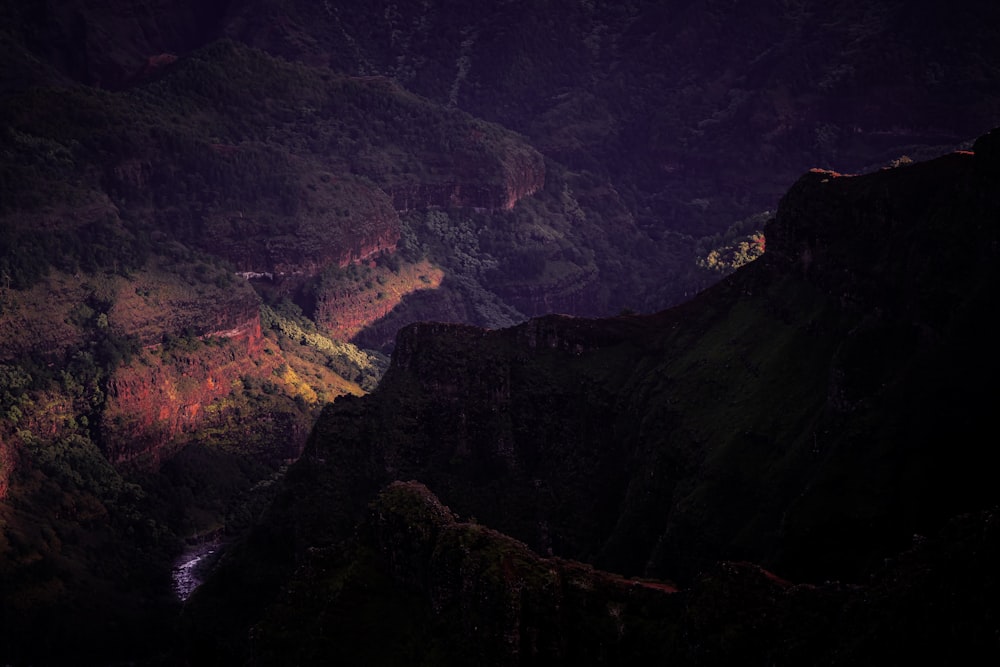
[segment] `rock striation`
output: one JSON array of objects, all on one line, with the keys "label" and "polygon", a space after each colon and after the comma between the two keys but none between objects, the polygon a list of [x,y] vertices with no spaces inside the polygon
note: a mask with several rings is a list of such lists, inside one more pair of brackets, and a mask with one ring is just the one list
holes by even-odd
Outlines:
[{"label": "rock striation", "polygon": [[118,464],[142,457],[152,459],[154,465],[171,453],[164,448],[178,440],[178,436],[194,431],[210,420],[209,406],[228,395],[241,385],[241,378],[248,375],[267,377],[280,362],[262,354],[264,343],[261,333],[260,319],[257,315],[234,329],[212,333],[206,339],[219,338],[219,343],[197,344],[190,351],[170,346],[145,350],[140,358],[117,369],[107,384],[107,401],[101,418],[106,453],[112,462]]}]

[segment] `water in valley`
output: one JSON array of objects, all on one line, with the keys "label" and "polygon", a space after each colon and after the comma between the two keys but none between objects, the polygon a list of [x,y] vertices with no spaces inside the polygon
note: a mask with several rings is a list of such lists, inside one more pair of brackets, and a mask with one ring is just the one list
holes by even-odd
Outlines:
[{"label": "water in valley", "polygon": [[204,577],[215,560],[215,556],[221,552],[225,544],[219,536],[211,539],[187,546],[182,553],[175,561],[172,574],[174,592],[181,601],[185,601],[202,582]]}]

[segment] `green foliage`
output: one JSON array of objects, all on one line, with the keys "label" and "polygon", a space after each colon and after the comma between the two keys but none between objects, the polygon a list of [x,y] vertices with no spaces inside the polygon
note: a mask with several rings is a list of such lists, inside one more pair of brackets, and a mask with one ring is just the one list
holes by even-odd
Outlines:
[{"label": "green foliage", "polygon": [[763,255],[765,244],[763,233],[757,232],[731,246],[726,246],[712,250],[703,258],[699,258],[698,266],[723,274],[728,274]]},{"label": "green foliage", "polygon": [[[493,188],[538,156],[524,139],[454,108],[473,109],[526,132],[551,158],[545,190],[508,211],[411,210],[401,225],[400,255],[411,262],[428,257],[447,269],[448,311],[495,328],[521,320],[528,309],[575,302],[576,312],[656,310],[756,258],[763,249],[762,224],[739,224],[713,235],[739,216],[772,204],[776,193],[806,166],[810,152],[873,162],[890,148],[869,148],[823,99],[850,100],[858,81],[881,80],[885,59],[869,57],[894,19],[879,10],[859,18],[840,5],[789,3],[770,20],[718,11],[681,16],[685,31],[665,30],[656,2],[499,4],[484,31],[475,7],[457,2],[434,14],[431,3],[369,4],[336,13],[316,2],[282,25],[281,35],[362,74],[389,72],[448,106],[417,97],[385,77],[357,78],[286,62],[227,40],[184,58],[156,81],[119,93],[81,87],[36,88],[5,96],[0,111],[0,289],[16,291],[38,283],[51,269],[86,274],[93,294],[68,315],[84,342],[61,359],[27,359],[0,366],[0,409],[25,445],[23,525],[9,531],[22,581],[52,579],[71,588],[84,579],[62,575],[135,565],[141,557],[121,554],[122,534],[158,534],[157,520],[176,529],[211,527],[257,486],[270,489],[276,477],[247,463],[310,416],[301,396],[291,401],[277,382],[249,373],[232,395],[210,407],[219,420],[199,432],[155,495],[153,514],[134,510],[145,501],[102,461],[94,442],[110,371],[137,351],[137,341],[113,336],[107,275],[129,276],[152,257],[175,262],[172,272],[193,286],[231,287],[233,268],[192,251],[196,246],[225,254],[243,267],[300,260],[313,249],[350,247],[379,215],[392,235],[391,192]],[[861,489],[853,509],[863,518],[883,491],[865,475],[887,466],[886,446],[900,424],[876,430],[859,418],[840,441],[825,434],[849,419],[820,410],[878,399],[900,358],[882,353],[905,327],[847,341],[829,358],[844,322],[794,289],[748,285],[728,296],[738,307],[714,303],[685,330],[667,317],[632,344],[618,344],[616,326],[640,326],[635,315],[600,330],[597,343],[568,329],[535,330],[502,354],[456,337],[436,352],[445,373],[419,395],[392,392],[371,423],[345,419],[326,429],[332,463],[382,472],[409,456],[432,459],[440,443],[456,445],[441,458],[473,502],[508,502],[493,514],[502,518],[530,504],[526,531],[538,525],[539,508],[551,511],[558,545],[582,545],[595,525],[615,526],[619,541],[580,549],[628,567],[650,567],[649,546],[670,550],[671,541],[731,546],[735,555],[764,552],[761,535],[794,533],[811,503],[829,513],[844,486],[816,483],[814,457]],[[420,600],[399,600],[371,552],[317,603],[309,628],[324,637],[328,601],[340,595],[403,641],[384,643],[387,651],[418,649],[425,625],[411,622]],[[373,389],[386,359],[331,340],[286,301],[264,310],[264,324],[280,343]],[[72,404],[63,432],[44,440],[27,431],[34,391],[57,390]],[[934,88],[954,74],[991,69],[960,66],[941,48],[933,61],[902,48],[894,61],[930,63],[923,75]],[[929,288],[905,302],[908,315],[942,311],[966,284]],[[162,359],[177,363],[209,345],[192,327],[163,338]],[[330,279],[383,296],[379,272],[353,265]],[[903,97],[865,122],[898,132],[893,112],[923,107]],[[619,461],[645,473],[602,500],[596,490],[619,479]],[[470,463],[470,450],[513,443],[522,449],[502,452],[486,463]],[[711,508],[728,500],[747,510],[737,519],[710,519]],[[86,557],[47,558],[72,540],[88,545]],[[779,35],[762,55],[756,41],[732,37],[734,24],[744,34]],[[701,76],[705,52],[723,64],[723,79]],[[512,494],[495,480],[533,467]],[[771,81],[761,95],[734,87],[733,81]],[[824,36],[849,33],[851,49],[831,49]],[[782,499],[794,498],[799,512],[773,520]],[[705,479],[675,486],[677,471],[703,471]],[[0,51],[17,44],[16,29],[3,26]],[[973,411],[957,400],[946,412],[952,422]],[[378,461],[378,442],[396,447],[390,462]],[[670,352],[657,362],[636,353],[651,347]],[[456,410],[456,399],[479,395],[484,403]],[[332,483],[317,494],[323,502],[346,487]],[[647,450],[618,451],[632,437]],[[331,504],[316,501],[313,512],[331,515]],[[781,66],[783,50],[804,67]],[[663,551],[659,562],[691,566]],[[491,549],[485,566],[495,575],[498,559]],[[391,272],[400,269],[391,254],[380,259]],[[814,119],[802,110],[821,109],[829,118]],[[934,436],[964,442],[948,428]],[[53,509],[60,521],[33,521]],[[23,49],[18,66],[36,56]]]},{"label": "green foliage", "polygon": [[[454,188],[496,190],[539,157],[524,139],[504,129],[413,95],[386,79],[357,79],[282,61],[225,40],[209,46],[175,64],[165,76],[124,93],[41,90],[22,94],[16,106],[4,107],[11,156],[36,152],[43,156],[35,176],[18,177],[16,193],[42,192],[72,168],[78,191],[105,192],[119,208],[121,221],[37,238],[31,230],[4,229],[4,247],[18,249],[0,257],[0,277],[15,288],[37,282],[48,266],[92,272],[106,266],[125,275],[145,261],[157,235],[156,254],[168,252],[173,240],[221,253],[244,265],[299,261],[333,245],[350,247],[373,219],[393,217],[388,198],[373,206],[373,193]],[[649,244],[628,224],[609,236],[604,228],[622,218],[624,209],[609,198],[589,196],[608,187],[604,178],[576,178],[549,164],[546,189],[511,212],[416,211],[404,216],[398,248],[402,258],[412,262],[428,257],[462,279],[462,295],[475,283],[478,303],[494,302],[507,316],[484,315],[477,322],[508,323],[517,306],[498,294],[497,285],[548,291],[600,269],[602,287],[633,299],[644,283],[672,286],[675,281],[652,280]],[[619,307],[624,297],[608,295],[588,302],[594,313]],[[192,278],[224,285],[222,273]],[[470,313],[485,307],[467,305]],[[574,276],[563,268],[577,266]]]},{"label": "green foliage", "polygon": [[4,288],[25,289],[31,287],[47,274],[50,266],[68,273],[80,271],[91,273],[107,270],[125,276],[142,267],[149,256],[151,248],[148,233],[134,225],[128,225],[111,214],[85,224],[42,231],[36,228],[21,228],[18,224],[0,225],[0,276]]},{"label": "green foliage", "polygon": [[419,212],[411,212],[400,216],[400,238],[397,244],[397,252],[402,259],[412,263],[416,263],[426,258],[430,251],[429,247],[422,239],[421,228],[423,224],[423,219]]},{"label": "green foliage", "polygon": [[700,239],[697,246],[698,257],[697,264],[700,268],[725,275],[759,258],[765,251],[766,241],[762,230],[766,222],[774,215],[768,211],[750,217],[733,224],[723,233]]},{"label": "green foliage", "polygon": [[18,434],[22,456],[12,478],[0,528],[0,586],[4,591],[4,606],[10,612],[1,632],[6,646],[23,646],[23,642],[38,640],[55,627],[61,633],[60,647],[47,646],[33,654],[63,655],[71,646],[78,659],[94,653],[94,637],[105,637],[107,623],[112,622],[130,634],[121,647],[131,654],[138,642],[134,638],[155,639],[145,624],[165,621],[164,608],[152,608],[139,600],[162,600],[163,574],[169,567],[169,556],[176,544],[172,532],[149,515],[145,491],[114,468],[84,431],[64,432],[52,438],[22,430]]},{"label": "green foliage", "polygon": [[496,260],[480,248],[478,228],[470,216],[455,211],[453,215],[441,210],[431,210],[424,213],[422,230],[431,245],[432,250],[431,257],[444,264],[457,274],[474,278],[479,278],[496,269],[498,265]]},{"label": "green foliage", "polygon": [[[378,352],[363,350],[352,344],[334,340],[321,333],[313,322],[304,315],[299,307],[285,298],[272,307],[262,305],[261,312],[262,326],[280,333],[285,341],[308,347],[320,353],[324,364],[342,377],[354,381],[367,392],[375,388],[388,365],[388,358]],[[348,275],[353,275],[355,280],[361,280],[364,273],[371,270],[366,267],[360,268],[352,264],[347,270]]]},{"label": "green foliage", "polygon": [[123,518],[139,521],[141,517],[137,504],[144,496],[142,489],[137,485],[126,482],[115,468],[109,463],[100,450],[88,437],[77,433],[52,441],[44,441],[33,437],[26,440],[27,451],[34,465],[69,494],[84,493],[91,494],[103,503],[123,513]]},{"label": "green foliage", "polygon": [[32,383],[32,377],[18,365],[0,364],[0,417],[15,426],[22,416],[22,407],[31,401],[27,393]]}]

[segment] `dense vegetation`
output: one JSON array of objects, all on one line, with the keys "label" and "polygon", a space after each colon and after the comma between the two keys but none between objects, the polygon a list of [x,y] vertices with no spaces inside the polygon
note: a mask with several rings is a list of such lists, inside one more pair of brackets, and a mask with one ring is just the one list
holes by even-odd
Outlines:
[{"label": "dense vegetation", "polygon": [[[169,589],[170,560],[188,540],[240,533],[268,509],[324,406],[340,397],[314,441],[386,443],[454,475],[443,500],[531,543],[631,573],[668,557],[672,542],[649,545],[671,529],[705,551],[730,539],[728,555],[757,554],[785,487],[751,498],[765,508],[733,539],[733,518],[710,525],[705,498],[727,499],[759,478],[774,479],[797,464],[765,457],[759,418],[779,388],[810,397],[825,380],[765,370],[774,359],[802,356],[808,342],[837,343],[837,299],[779,284],[765,289],[767,307],[714,301],[678,339],[632,334],[673,319],[622,317],[597,338],[619,341],[598,368],[578,359],[587,337],[535,364],[514,335],[444,327],[425,366],[368,403],[347,398],[376,390],[400,329],[415,321],[453,321],[500,330],[553,311],[588,316],[648,313],[682,302],[773,248],[765,233],[780,194],[806,169],[820,164],[846,171],[911,162],[964,144],[997,120],[996,3],[972,3],[945,10],[886,2],[781,3],[657,2],[425,3],[180,0],[25,3],[0,0],[0,628],[0,662],[127,661],[160,652],[178,607]],[[886,329],[866,323],[833,354],[842,405],[864,404],[875,380],[857,370],[874,364],[888,373],[922,337],[906,324]],[[509,452],[483,462],[472,456],[488,442],[525,443],[540,432],[560,459],[563,500],[538,500],[548,489],[525,476],[501,509],[488,505]],[[718,478],[690,492],[690,524],[670,526],[641,497],[665,499],[692,449],[730,429],[719,449]],[[366,538],[315,556],[337,581],[381,591],[366,610],[400,601]],[[622,500],[612,492],[629,436],[651,451],[673,447],[664,425],[682,410],[690,442],[658,463],[666,472]],[[365,523],[365,504],[397,461],[371,461],[366,483],[348,480],[315,503],[344,536]],[[504,397],[517,386],[510,410],[532,409],[523,421],[491,406],[464,411],[456,401],[484,390]],[[951,281],[919,280],[927,309],[940,314],[963,291]],[[515,330],[561,348],[563,319]],[[750,401],[726,363],[771,383]],[[535,502],[548,516],[543,540],[519,510]],[[675,398],[673,381],[692,367],[707,372]],[[255,583],[232,627],[259,610]],[[679,349],[670,362],[648,362],[648,346]],[[614,444],[570,461],[574,442]],[[444,414],[454,416],[460,427],[419,432]],[[359,428],[353,417],[375,410],[379,426]],[[810,409],[796,403],[782,412],[789,425]],[[697,557],[688,555],[668,576],[697,568]],[[821,506],[836,494],[821,487],[809,501]],[[771,423],[772,440],[798,432]],[[881,494],[853,487],[874,504]],[[412,596],[403,608],[427,610]],[[863,228],[858,237],[882,248]]]},{"label": "dense vegetation", "polygon": [[[497,332],[462,325],[416,324],[401,331],[389,370],[374,393],[328,406],[260,525],[195,599],[189,615],[192,659],[210,661],[252,654],[263,664],[278,664],[288,652],[309,662],[349,655],[399,664],[578,664],[582,647],[591,646],[585,661],[669,659],[680,664],[727,664],[735,660],[877,664],[893,656],[998,654],[989,626],[995,621],[996,489],[976,433],[989,425],[996,361],[976,314],[987,310],[996,276],[997,132],[977,143],[976,157],[956,153],[928,163],[856,177],[810,172],[788,193],[767,231],[768,253],[683,306],[651,316],[627,315],[601,321],[552,315]],[[362,624],[370,622],[389,643],[372,646]],[[939,242],[944,227],[954,233],[946,253]]]}]

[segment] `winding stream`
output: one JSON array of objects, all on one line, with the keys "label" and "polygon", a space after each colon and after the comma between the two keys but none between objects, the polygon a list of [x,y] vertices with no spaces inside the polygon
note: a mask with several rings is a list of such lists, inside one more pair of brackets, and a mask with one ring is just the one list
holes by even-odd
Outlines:
[{"label": "winding stream", "polygon": [[172,571],[173,589],[179,600],[185,601],[202,582],[208,568],[213,561],[211,557],[222,550],[225,544],[221,538],[217,537],[212,539],[188,546],[176,560]]}]

